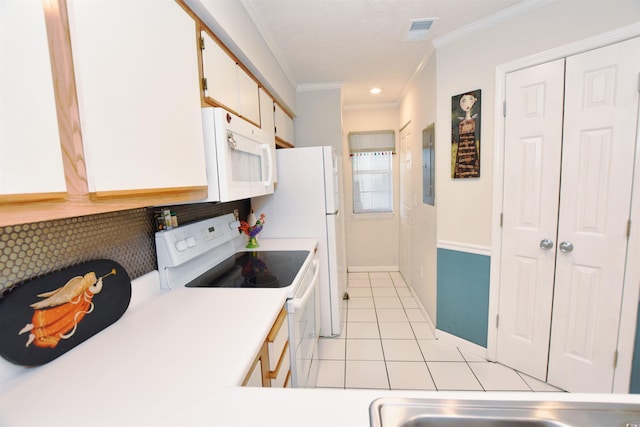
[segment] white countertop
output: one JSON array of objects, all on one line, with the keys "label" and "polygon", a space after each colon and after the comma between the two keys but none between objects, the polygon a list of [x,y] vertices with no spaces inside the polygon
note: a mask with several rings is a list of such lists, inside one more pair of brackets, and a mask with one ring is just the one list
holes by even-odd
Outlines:
[{"label": "white countertop", "polygon": [[[286,299],[283,289],[224,289],[182,288],[163,293],[127,311],[119,321],[61,357],[11,382],[3,384],[0,390],[0,426],[39,425],[127,425],[294,426],[369,426],[368,406],[375,398],[386,396],[470,399],[529,399],[620,401],[640,402],[637,395],[595,395],[524,393],[460,393],[374,390],[298,389],[268,389],[239,387]],[[265,239],[260,241],[262,250],[290,250],[316,247],[314,240]]]},{"label": "white countertop", "polygon": [[[55,360],[3,385],[0,391],[0,425],[137,425],[149,422],[158,414],[181,408],[223,388],[241,384],[286,299],[286,290],[279,289],[179,288],[162,293],[128,311],[114,324]],[[317,245],[314,239],[267,239],[260,241],[260,250],[313,249]]]},{"label": "white countertop", "polygon": [[224,389],[203,398],[193,404],[157,419],[157,424],[164,426],[186,426],[199,425],[245,427],[253,426],[272,427],[366,427],[370,425],[369,406],[376,399],[384,397],[456,400],[523,401],[560,401],[640,403],[640,398],[636,395],[590,395],[565,393],[491,392],[440,392],[426,391],[355,389],[269,389],[238,387]]},{"label": "white countertop", "polygon": [[182,288],[170,291],[134,311],[86,342],[19,381],[0,396],[0,424],[62,424],[66,425],[113,424],[141,424],[160,409],[179,408],[223,387],[240,384],[285,301],[284,293],[279,290]]}]

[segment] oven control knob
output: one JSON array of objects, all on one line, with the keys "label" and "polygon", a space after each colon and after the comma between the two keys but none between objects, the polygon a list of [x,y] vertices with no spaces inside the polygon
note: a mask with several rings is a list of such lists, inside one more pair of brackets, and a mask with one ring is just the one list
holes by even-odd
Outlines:
[{"label": "oven control knob", "polygon": [[176,249],[181,252],[187,249],[188,245],[186,240],[180,240],[175,243],[175,245]]},{"label": "oven control knob", "polygon": [[196,246],[196,239],[193,237],[188,237],[186,240],[187,247],[191,248]]}]

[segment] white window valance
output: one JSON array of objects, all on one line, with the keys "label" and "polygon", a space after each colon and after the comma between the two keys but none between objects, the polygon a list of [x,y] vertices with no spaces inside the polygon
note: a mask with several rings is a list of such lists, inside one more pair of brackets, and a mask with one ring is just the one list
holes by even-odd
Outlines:
[{"label": "white window valance", "polygon": [[390,152],[395,154],[395,132],[392,130],[383,130],[381,131],[357,132],[351,132],[348,134],[349,144],[349,151],[351,156],[358,153],[373,152]]}]

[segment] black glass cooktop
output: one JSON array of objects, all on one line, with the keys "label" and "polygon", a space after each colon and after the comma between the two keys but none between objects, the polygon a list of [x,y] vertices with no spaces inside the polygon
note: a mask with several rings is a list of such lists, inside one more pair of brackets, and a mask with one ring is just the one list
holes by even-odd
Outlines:
[{"label": "black glass cooktop", "polygon": [[302,266],[310,251],[257,251],[255,252],[239,252],[231,256],[194,280],[185,285],[189,287],[224,287],[247,288],[279,288],[289,286]]}]

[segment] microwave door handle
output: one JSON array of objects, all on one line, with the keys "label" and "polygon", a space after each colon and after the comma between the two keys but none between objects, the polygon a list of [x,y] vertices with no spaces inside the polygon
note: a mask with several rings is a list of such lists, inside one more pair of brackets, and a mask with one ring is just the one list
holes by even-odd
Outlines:
[{"label": "microwave door handle", "polygon": [[262,149],[266,151],[267,156],[268,168],[268,173],[265,180],[261,181],[264,186],[270,186],[273,182],[273,173],[274,169],[273,164],[273,158],[272,151],[269,146],[268,144],[263,144]]}]

